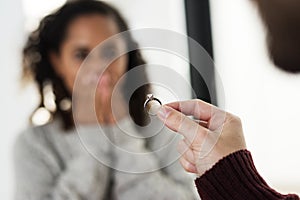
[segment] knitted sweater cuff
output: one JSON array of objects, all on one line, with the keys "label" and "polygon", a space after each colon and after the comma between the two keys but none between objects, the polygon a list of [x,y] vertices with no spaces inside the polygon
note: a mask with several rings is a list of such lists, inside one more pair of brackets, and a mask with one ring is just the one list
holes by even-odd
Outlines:
[{"label": "knitted sweater cuff", "polygon": [[221,200],[229,199],[233,200],[237,199],[239,200],[243,199],[252,200],[268,199],[272,200],[285,199],[300,199],[295,195],[282,195],[270,188],[257,171],[254,165],[250,151],[244,150],[240,150],[229,155],[222,159],[218,162],[209,170],[203,175],[195,180],[195,183],[199,194],[202,200],[210,200],[208,199]]}]

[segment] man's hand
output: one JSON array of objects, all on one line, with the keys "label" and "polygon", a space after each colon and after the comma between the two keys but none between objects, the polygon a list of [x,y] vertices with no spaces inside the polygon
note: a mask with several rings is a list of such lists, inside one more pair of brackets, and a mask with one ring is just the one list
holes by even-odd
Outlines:
[{"label": "man's hand", "polygon": [[216,107],[203,101],[196,99],[197,100],[192,100],[170,103],[162,106],[158,113],[158,117],[163,121],[168,128],[180,134],[184,137],[178,144],[178,150],[181,155],[180,162],[184,169],[189,172],[198,174],[200,176],[213,167],[219,160],[228,155],[239,150],[246,148],[241,122],[239,118]]}]

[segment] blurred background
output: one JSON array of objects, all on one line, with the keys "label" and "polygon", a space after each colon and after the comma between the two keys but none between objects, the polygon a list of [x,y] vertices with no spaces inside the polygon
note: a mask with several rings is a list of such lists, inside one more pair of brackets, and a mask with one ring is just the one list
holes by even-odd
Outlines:
[{"label": "blurred background", "polygon": [[[182,0],[125,0],[112,0],[107,2],[118,8],[128,21],[130,28],[134,29],[143,28],[159,28],[168,29],[186,35],[193,35],[195,29],[204,30],[205,36],[200,39],[213,56],[217,68],[211,73],[218,73],[221,79],[213,89],[216,94],[218,105],[239,116],[242,120],[248,148],[252,153],[258,170],[270,185],[281,192],[292,192],[300,194],[300,129],[299,125],[300,115],[300,75],[288,74],[274,67],[268,56],[266,41],[266,32],[256,7],[251,1],[230,0],[226,1],[210,0],[207,4],[201,4],[200,14],[204,19],[199,19],[199,13],[192,19],[194,11],[189,9],[192,4]],[[12,199],[14,181],[13,176],[12,149],[15,138],[28,124],[28,118],[38,102],[37,92],[34,85],[22,86],[20,81],[21,67],[21,52],[28,33],[36,28],[40,19],[63,4],[66,0],[16,0],[12,1],[0,0],[1,25],[0,40],[1,91],[0,114],[2,137],[0,147],[1,169],[0,192],[3,199]],[[187,80],[192,82],[192,86],[198,87],[190,72],[189,64],[174,56],[149,51],[144,53],[147,61],[171,67]],[[185,99],[192,98],[190,88],[177,87],[181,90],[186,90]],[[166,102],[170,100],[164,93],[157,91]],[[225,96],[218,95],[220,89],[222,83]],[[186,54],[188,55],[188,44],[186,44]],[[157,75],[150,72],[150,78]],[[211,78],[213,81],[215,74],[211,74]],[[199,20],[199,27],[196,26]],[[204,12],[209,8],[209,12]]]}]

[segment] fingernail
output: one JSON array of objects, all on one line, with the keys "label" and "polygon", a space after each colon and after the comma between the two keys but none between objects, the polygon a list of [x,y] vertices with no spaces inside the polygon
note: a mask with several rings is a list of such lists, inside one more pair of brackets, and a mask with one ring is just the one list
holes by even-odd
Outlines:
[{"label": "fingernail", "polygon": [[161,106],[161,107],[157,114],[158,117],[164,120],[165,119],[166,119],[171,111],[171,110],[172,109],[167,106]]}]

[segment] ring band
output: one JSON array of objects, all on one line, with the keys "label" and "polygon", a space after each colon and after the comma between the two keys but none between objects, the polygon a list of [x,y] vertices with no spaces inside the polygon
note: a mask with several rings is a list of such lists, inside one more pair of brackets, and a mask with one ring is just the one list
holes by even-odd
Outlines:
[{"label": "ring band", "polygon": [[155,98],[153,94],[148,94],[146,99],[144,103],[144,107],[146,110],[147,105],[149,102],[155,100],[153,101],[157,101],[160,105],[162,105],[161,101],[159,99]]}]

